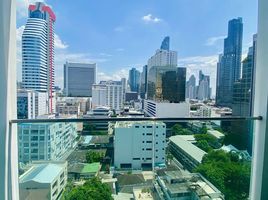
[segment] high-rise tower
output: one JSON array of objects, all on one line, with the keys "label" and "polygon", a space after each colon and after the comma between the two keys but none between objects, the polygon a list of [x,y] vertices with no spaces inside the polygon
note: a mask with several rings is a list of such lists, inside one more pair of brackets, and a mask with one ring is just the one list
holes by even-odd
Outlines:
[{"label": "high-rise tower", "polygon": [[170,50],[170,37],[168,36],[166,36],[162,42],[161,45],[160,49],[165,50]]},{"label": "high-rise tower", "polygon": [[31,89],[40,92],[48,92],[48,112],[51,113],[53,112],[53,105],[54,77],[54,25],[56,17],[50,7],[42,3],[38,2],[34,5],[29,5],[29,15],[22,37],[22,80],[23,88],[27,89]]},{"label": "high-rise tower", "polygon": [[233,87],[234,83],[240,78],[241,74],[241,59],[242,45],[243,27],[242,18],[236,18],[238,19],[233,19],[229,21],[228,28],[228,37],[224,41],[224,50],[223,55],[219,58],[217,77],[217,85],[216,104],[220,106],[225,106],[232,107]]}]

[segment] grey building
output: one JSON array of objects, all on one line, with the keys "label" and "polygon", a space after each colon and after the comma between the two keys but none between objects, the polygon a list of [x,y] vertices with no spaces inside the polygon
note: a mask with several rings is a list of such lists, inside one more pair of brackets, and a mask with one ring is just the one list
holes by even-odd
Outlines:
[{"label": "grey building", "polygon": [[79,97],[87,97],[92,96],[92,85],[96,83],[96,64],[76,63],[72,63],[66,62],[66,64],[64,64],[64,91],[66,96]]},{"label": "grey building", "polygon": [[145,99],[145,95],[147,91],[147,74],[148,68],[146,64],[144,67],[143,65],[143,70],[141,74],[141,78],[140,89],[140,97],[143,99]]},{"label": "grey building", "polygon": [[133,69],[129,70],[129,76],[128,83],[130,87],[130,91],[135,92],[139,92],[140,78],[140,72],[135,68],[131,68]]},{"label": "grey building", "polygon": [[194,75],[191,75],[189,79],[186,83],[186,98],[193,99],[197,98],[196,97],[196,79]]},{"label": "grey building", "polygon": [[238,19],[233,19],[229,21],[228,26],[228,36],[224,40],[224,50],[223,54],[220,58],[218,64],[217,80],[216,97],[216,104],[219,106],[223,106],[232,107],[233,91],[233,86],[236,81],[240,78],[241,72],[241,57],[242,47],[243,27],[242,18],[236,18]]}]

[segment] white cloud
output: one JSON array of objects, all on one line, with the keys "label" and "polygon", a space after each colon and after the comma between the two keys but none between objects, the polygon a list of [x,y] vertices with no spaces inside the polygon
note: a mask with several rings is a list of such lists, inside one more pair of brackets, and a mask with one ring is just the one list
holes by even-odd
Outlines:
[{"label": "white cloud", "polygon": [[55,36],[54,40],[55,38],[55,48],[58,49],[64,49],[68,48],[68,45],[64,42],[62,41],[60,37],[56,34],[55,34],[54,38]]},{"label": "white cloud", "polygon": [[115,32],[122,32],[126,29],[124,27],[120,26],[116,27],[114,29]]},{"label": "white cloud", "polygon": [[121,78],[127,78],[128,76],[128,72],[129,72],[128,68],[123,68],[119,70],[114,72],[115,73],[110,74],[104,73],[106,72],[101,72],[101,71],[97,73],[97,80],[98,78],[97,82],[101,81],[116,80],[114,81],[118,80],[121,80]]},{"label": "white cloud", "polygon": [[123,48],[119,48],[115,49],[115,51],[118,51],[121,52],[126,50]]},{"label": "white cloud", "polygon": [[218,42],[224,39],[226,36],[215,36],[217,37],[212,37],[208,38],[205,44],[207,46],[212,46],[216,44]]},{"label": "white cloud", "polygon": [[218,55],[213,55],[209,56],[203,56],[187,57],[179,59],[178,60],[178,66],[187,68],[187,80],[193,73],[197,79],[198,81],[198,76],[199,70],[202,70],[203,73],[210,76],[210,87],[212,87],[212,95],[215,95],[216,83],[217,64],[218,60]]},{"label": "white cloud", "polygon": [[112,57],[112,55],[107,53],[103,53],[103,52],[99,54],[100,56],[107,57]]},{"label": "white cloud", "polygon": [[20,18],[24,18],[28,16],[28,7],[30,4],[34,4],[36,2],[45,2],[45,0],[18,0],[16,1],[17,5],[16,3],[17,9],[17,17]]},{"label": "white cloud", "polygon": [[149,23],[158,23],[162,21],[163,20],[159,18],[152,15],[153,14],[148,14],[144,16],[143,15],[142,19],[144,22]]}]

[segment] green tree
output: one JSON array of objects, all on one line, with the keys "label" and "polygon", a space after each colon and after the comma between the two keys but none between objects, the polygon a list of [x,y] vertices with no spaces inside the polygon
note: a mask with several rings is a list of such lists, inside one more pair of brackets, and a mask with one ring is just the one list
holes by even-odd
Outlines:
[{"label": "green tree", "polygon": [[211,135],[207,134],[195,134],[194,136],[197,142],[201,140],[203,140],[207,141],[207,142],[211,147],[215,148],[219,148],[221,145],[215,137]]},{"label": "green tree", "polygon": [[111,195],[112,193],[110,188],[107,184],[101,183],[101,181],[96,177],[95,177],[90,180],[86,182],[85,182],[83,186],[73,187],[72,190],[67,193],[64,194],[62,199],[65,200],[108,200],[112,200],[113,199]]},{"label": "green tree", "polygon": [[206,140],[199,140],[196,145],[198,147],[206,152],[208,152],[214,149],[210,146]]},{"label": "green tree", "polygon": [[102,152],[88,151],[86,154],[86,159],[87,163],[99,162],[103,159],[104,155],[104,153]]},{"label": "green tree", "polygon": [[242,160],[236,155],[232,153],[227,153],[221,150],[213,150],[203,157],[202,163],[197,167],[195,171],[200,173],[206,177],[210,181],[221,191],[225,194],[225,199],[230,200],[243,200],[248,198],[249,191],[250,177],[250,163]]},{"label": "green tree", "polygon": [[172,128],[172,135],[191,135],[193,134],[192,131],[188,130],[190,129],[184,128],[179,124],[175,124]]}]

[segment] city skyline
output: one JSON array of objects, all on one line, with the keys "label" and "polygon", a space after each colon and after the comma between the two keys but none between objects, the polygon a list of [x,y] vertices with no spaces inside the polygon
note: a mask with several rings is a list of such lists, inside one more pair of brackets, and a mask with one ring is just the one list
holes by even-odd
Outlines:
[{"label": "city skyline", "polygon": [[[202,12],[217,9],[218,3],[196,3],[193,7],[191,3],[186,3],[171,1],[167,4],[159,3],[157,6],[150,1],[142,4],[138,2],[120,5],[120,15],[115,12],[108,12],[111,17],[103,11],[108,9],[111,3],[115,6],[119,3],[116,1],[98,5],[96,2],[92,2],[89,7],[93,12],[82,12],[76,13],[76,18],[84,18],[76,21],[79,28],[69,29],[74,22],[70,13],[76,9],[81,8],[82,4],[78,2],[73,7],[67,2],[58,6],[59,2],[44,1],[52,7],[58,17],[55,26],[55,55],[56,85],[63,86],[63,65],[66,61],[85,62],[96,62],[98,67],[98,81],[111,79],[118,80],[122,77],[126,77],[130,68],[135,67],[141,71],[142,66],[146,64],[148,58],[159,48],[159,44],[165,36],[170,36],[171,40],[171,49],[178,51],[178,66],[183,67],[187,67],[187,80],[191,74],[197,75],[200,69],[205,73],[211,76],[211,85],[213,89],[213,95],[215,95],[216,65],[218,58],[218,53],[222,52],[223,39],[227,34],[227,26],[228,20],[238,17],[242,17],[244,22],[243,55],[246,55],[252,36],[256,31],[256,16],[257,4],[253,2],[245,5],[239,0],[234,3],[233,1],[227,1],[218,13],[212,12],[216,19],[212,19],[211,14]],[[19,35],[22,31],[26,19],[28,3],[32,3],[36,1],[18,1],[17,31]],[[18,60],[18,81],[21,77],[20,73],[20,60]],[[138,42],[141,35],[147,42]],[[84,27],[80,26],[87,21],[89,26]],[[171,15],[166,15],[166,9],[170,10]],[[202,34],[196,34],[201,29],[202,27]],[[188,16],[187,20],[183,20],[184,16]],[[190,16],[188,12],[196,13]],[[109,24],[105,19],[109,18]],[[210,22],[208,26],[206,20]],[[77,41],[77,37],[82,38]],[[248,12],[252,13],[249,17]],[[100,9],[101,5],[104,10]],[[238,5],[240,9],[236,9]],[[98,24],[94,23],[98,20]]]}]

